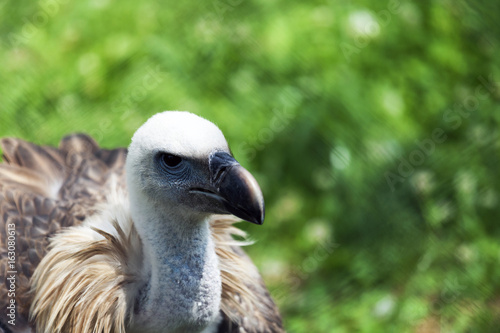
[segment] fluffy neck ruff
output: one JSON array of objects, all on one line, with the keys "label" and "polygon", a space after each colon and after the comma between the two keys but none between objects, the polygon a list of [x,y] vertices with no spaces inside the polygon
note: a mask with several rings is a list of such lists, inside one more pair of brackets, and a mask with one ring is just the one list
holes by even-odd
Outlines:
[{"label": "fluffy neck ruff", "polygon": [[139,287],[139,294],[135,305],[134,318],[132,325],[132,331],[149,332],[200,332],[216,321],[219,315],[221,296],[221,277],[218,260],[207,217],[192,215],[183,215],[179,213],[180,209],[173,207],[164,208],[150,201],[138,192],[132,191],[131,200],[134,204],[131,208],[132,218],[143,244],[144,266],[146,281],[144,285]]},{"label": "fluffy neck ruff", "polygon": [[[160,246],[166,247],[167,242],[162,239],[159,246],[143,245],[130,214],[129,199],[126,195],[111,196],[99,214],[88,218],[82,225],[66,229],[51,239],[50,250],[39,265],[32,279],[32,291],[31,320],[36,323],[36,331],[43,333],[61,333],[102,332],[130,333],[133,326],[137,332],[154,332],[160,326],[162,333],[182,330],[182,326],[196,318],[203,317],[203,311],[208,309],[215,314],[219,310],[217,305],[222,294],[220,309],[228,317],[234,320],[245,317],[253,323],[266,323],[260,314],[268,313],[265,302],[257,298],[255,292],[247,286],[248,281],[260,281],[256,268],[241,251],[234,252],[238,248],[249,243],[234,240],[231,235],[236,235],[244,239],[246,234],[233,226],[235,219],[228,216],[216,216],[211,218],[211,235],[206,242],[205,251],[193,251],[195,244],[206,237],[206,221],[200,221],[199,228],[190,230],[192,234],[198,230],[199,237],[188,240],[185,235],[168,243],[178,245],[169,251],[176,253],[180,263],[186,263],[181,268],[193,267],[187,263],[206,255],[211,259],[200,269],[203,283],[191,281],[208,287],[188,295],[190,302],[180,287],[188,284],[167,270],[166,260],[160,261],[154,258],[166,257],[172,254],[162,254]],[[175,299],[162,300],[161,292],[168,296],[177,293],[182,296],[183,304],[192,304],[192,311],[179,316],[175,311],[180,311],[179,304],[171,304]],[[203,293],[210,295],[211,304],[202,309],[194,308]],[[188,252],[181,252],[187,247],[195,255],[189,262],[182,259]],[[192,329],[185,328],[186,332],[199,332],[203,323],[199,323]],[[203,272],[203,268],[216,273],[212,281]],[[204,332],[212,332],[217,325],[217,317]],[[212,258],[211,242],[214,237],[216,258]],[[222,293],[219,289],[219,267],[222,281]],[[145,243],[153,245],[153,240],[163,237],[158,235]],[[141,230],[142,235],[155,235]],[[165,224],[174,221],[165,218]],[[154,302],[160,305],[154,310]],[[165,232],[168,228],[159,228]],[[257,331],[266,331],[263,327]]]}]

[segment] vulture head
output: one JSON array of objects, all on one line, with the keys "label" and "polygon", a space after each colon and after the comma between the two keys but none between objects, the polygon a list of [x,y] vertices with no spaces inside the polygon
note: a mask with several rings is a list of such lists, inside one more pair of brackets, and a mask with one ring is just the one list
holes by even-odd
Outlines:
[{"label": "vulture head", "polygon": [[235,160],[231,153],[226,140],[218,127],[207,120],[188,112],[170,111],[155,115],[136,131],[132,139],[127,159],[127,179],[130,192],[151,202],[155,202],[157,207],[168,207],[170,214],[175,206],[180,214],[192,214],[192,216],[184,216],[190,220],[201,220],[193,217],[214,214],[232,214],[247,221],[257,224],[262,224],[264,219],[264,204],[262,192],[253,176]]}]

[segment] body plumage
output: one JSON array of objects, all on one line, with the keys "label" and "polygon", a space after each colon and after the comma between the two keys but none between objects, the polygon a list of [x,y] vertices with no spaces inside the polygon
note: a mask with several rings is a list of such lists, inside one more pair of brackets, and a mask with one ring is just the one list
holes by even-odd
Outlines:
[{"label": "body plumage", "polygon": [[[74,135],[64,138],[58,148],[39,146],[17,139],[1,140],[5,163],[0,164],[0,222],[4,231],[0,239],[0,274],[7,283],[10,262],[7,255],[9,224],[15,227],[17,257],[14,264],[16,273],[16,325],[10,325],[5,312],[0,315],[0,332],[53,332],[70,333],[93,332],[283,332],[280,316],[255,267],[240,247],[246,243],[234,240],[232,235],[246,236],[234,226],[236,219],[227,214],[234,214],[257,223],[262,223],[263,214],[260,210],[259,191],[254,179],[232,158],[222,133],[210,122],[186,112],[164,112],[152,118],[136,132],[129,149],[102,150],[88,135]],[[6,283],[0,290],[0,304],[4,309],[10,300]],[[240,190],[235,191],[229,187],[235,180]],[[253,198],[242,195],[246,190]]]}]

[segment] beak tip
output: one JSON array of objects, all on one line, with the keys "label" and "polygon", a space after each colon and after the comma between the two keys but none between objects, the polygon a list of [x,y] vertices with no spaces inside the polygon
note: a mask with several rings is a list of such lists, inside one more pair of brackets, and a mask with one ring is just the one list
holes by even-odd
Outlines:
[{"label": "beak tip", "polygon": [[264,210],[262,210],[262,213],[256,216],[250,221],[248,221],[258,225],[262,225],[264,223],[265,215]]},{"label": "beak tip", "polygon": [[257,225],[262,225],[264,221],[264,219],[262,218],[257,218],[259,219],[255,219],[247,220],[247,221]]},{"label": "beak tip", "polygon": [[238,211],[232,211],[233,215],[234,215],[244,220],[257,225],[262,225],[265,218],[265,214],[264,201],[260,193],[259,199],[255,200],[252,205],[247,206],[247,210],[243,211],[242,210]]},{"label": "beak tip", "polygon": [[265,208],[264,199],[259,187],[257,186],[254,191],[253,193],[254,197],[254,203],[252,206],[255,208],[252,210],[251,219],[250,223],[251,222],[258,225],[262,225],[264,221],[265,217]]},{"label": "beak tip", "polygon": [[264,216],[262,216],[260,220],[258,220],[256,224],[258,225],[262,225],[264,222]]},{"label": "beak tip", "polygon": [[[230,155],[226,153],[215,153],[211,158],[210,164],[214,174],[213,179],[216,179],[214,186],[217,188],[220,195],[224,200],[224,205],[227,213],[232,214],[246,221],[259,225],[263,224],[265,216],[265,210],[264,199],[260,188],[256,180],[247,170],[237,163],[235,159]],[[221,165],[226,167],[224,174],[217,171],[221,169]],[[224,175],[219,177],[219,174]]]},{"label": "beak tip", "polygon": [[260,216],[256,224],[261,225],[264,223],[265,215],[265,210],[264,205],[262,202],[262,207]]}]

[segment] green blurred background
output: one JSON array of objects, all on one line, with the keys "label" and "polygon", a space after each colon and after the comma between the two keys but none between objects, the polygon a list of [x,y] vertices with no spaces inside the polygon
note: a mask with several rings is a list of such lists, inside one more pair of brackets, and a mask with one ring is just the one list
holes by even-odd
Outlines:
[{"label": "green blurred background", "polygon": [[283,314],[288,332],[500,332],[500,234],[499,181],[500,143],[498,127],[500,120],[500,1],[464,1],[436,0],[375,2],[371,1],[225,0],[164,2],[148,0],[56,0],[28,1],[0,0],[0,136],[16,136],[42,144],[56,145],[64,133],[88,132],[105,147],[127,146],[132,134],[148,117],[163,110],[189,110],[217,123],[225,134],[237,159],[257,176],[266,198],[267,216],[264,226],[242,225],[258,243],[247,249],[258,265]]}]

